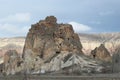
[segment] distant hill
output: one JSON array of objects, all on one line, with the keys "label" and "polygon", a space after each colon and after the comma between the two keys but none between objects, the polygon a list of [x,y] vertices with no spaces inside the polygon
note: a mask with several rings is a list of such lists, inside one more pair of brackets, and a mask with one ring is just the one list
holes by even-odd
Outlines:
[{"label": "distant hill", "polygon": [[79,33],[79,35],[81,39],[82,40],[86,40],[84,39],[91,41],[104,42],[108,42],[109,41],[110,42],[115,41],[119,41],[120,39],[120,32],[116,33],[105,33],[93,34],[89,34]]},{"label": "distant hill", "polygon": [[119,45],[120,47],[120,32],[116,33],[106,33],[92,34],[87,34],[79,33],[79,36],[81,40],[81,42],[83,46],[83,51],[87,54],[89,54],[91,50],[92,50],[96,47],[97,47],[101,44],[105,44],[105,46],[109,51],[111,54],[112,55],[115,51],[115,50]]},{"label": "distant hill", "polygon": [[[85,52],[88,56],[91,51],[92,50],[97,47],[100,46],[101,43],[104,43],[106,48],[107,48],[110,53],[113,54],[114,53],[116,48],[119,46],[120,46],[120,32],[116,33],[106,33],[92,34],[79,33],[79,35],[83,48],[84,54]],[[5,47],[9,47],[7,46],[13,44],[15,47],[15,44],[17,49],[17,46],[20,50],[21,49],[19,53],[21,53],[24,45],[25,39],[25,37],[15,37],[11,38],[0,38],[0,49],[4,48],[4,49],[6,52]],[[0,50],[0,55],[2,53]]]},{"label": "distant hill", "polygon": [[3,56],[6,51],[15,49],[15,50],[19,51],[17,52],[21,54],[22,52],[25,40],[25,38],[23,37],[15,37],[13,38],[0,38],[0,56]]}]

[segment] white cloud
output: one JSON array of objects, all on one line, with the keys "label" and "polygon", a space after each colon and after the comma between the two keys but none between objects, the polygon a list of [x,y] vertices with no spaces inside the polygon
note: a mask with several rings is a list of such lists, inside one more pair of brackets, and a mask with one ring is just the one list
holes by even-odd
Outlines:
[{"label": "white cloud", "polygon": [[79,33],[80,32],[84,32],[92,30],[90,29],[92,28],[86,25],[75,22],[70,22],[68,23],[72,25],[74,30],[76,30],[74,31]]},{"label": "white cloud", "polygon": [[[25,26],[21,27],[17,25],[9,24],[0,24],[0,32],[3,32],[1,33],[7,34],[13,36],[24,36],[28,31],[30,27],[29,26]],[[6,36],[8,35],[4,35],[2,36]]]},{"label": "white cloud", "polygon": [[25,26],[27,22],[28,23],[30,21],[31,17],[30,13],[15,13],[17,14],[9,15],[7,17],[0,19],[0,32],[3,34],[0,34],[0,38],[2,35],[2,37],[7,36],[5,37],[16,36],[25,36],[28,31],[30,27],[29,26]]},{"label": "white cloud", "polygon": [[26,22],[30,21],[31,16],[30,13],[17,13],[13,15],[8,15],[8,16],[2,19],[0,19],[0,22]]}]

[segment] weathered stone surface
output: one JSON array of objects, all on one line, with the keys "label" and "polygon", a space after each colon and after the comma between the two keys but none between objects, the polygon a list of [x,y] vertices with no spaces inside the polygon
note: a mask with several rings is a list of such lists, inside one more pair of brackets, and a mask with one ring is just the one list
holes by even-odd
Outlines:
[{"label": "weathered stone surface", "polygon": [[95,48],[95,49],[91,51],[91,55],[93,58],[103,60],[101,61],[111,62],[112,59],[109,52],[108,51],[105,47],[104,44],[99,45],[101,46]]},{"label": "weathered stone surface", "polygon": [[119,48],[117,48],[115,53],[112,57],[112,70],[115,74],[116,72],[119,73],[120,71],[120,46],[117,47]]},{"label": "weathered stone surface", "polygon": [[15,74],[15,73],[20,71],[19,68],[21,66],[20,63],[21,60],[16,50],[10,50],[6,52],[4,56],[3,70],[3,72],[7,74],[7,75],[10,74]]},{"label": "weathered stone surface", "polygon": [[0,75],[3,71],[3,63],[1,63],[0,66]]},{"label": "weathered stone surface", "polygon": [[57,19],[53,16],[48,16],[45,20],[41,20],[41,21],[33,25],[32,25],[31,29],[30,29],[26,39],[24,48],[23,53],[23,59],[26,54],[25,52],[28,50],[31,50],[31,54],[35,57],[39,56],[39,57],[43,59],[47,59],[51,58],[51,56],[57,53],[60,53],[62,51],[67,51],[75,53],[82,54],[82,46],[79,40],[78,34],[74,33],[72,26],[68,24],[58,24],[56,23]]},{"label": "weathered stone surface", "polygon": [[79,55],[74,53],[74,54],[70,52],[64,51],[59,54],[53,57],[50,61],[46,61],[42,66],[41,64],[41,70],[45,70],[47,72],[51,71],[52,72],[56,71],[60,71],[62,70],[68,73],[73,73],[75,71],[79,73],[85,73],[83,72],[87,73],[96,72],[101,72],[104,67],[101,66],[98,62],[93,60],[89,58],[87,58],[83,55]]}]

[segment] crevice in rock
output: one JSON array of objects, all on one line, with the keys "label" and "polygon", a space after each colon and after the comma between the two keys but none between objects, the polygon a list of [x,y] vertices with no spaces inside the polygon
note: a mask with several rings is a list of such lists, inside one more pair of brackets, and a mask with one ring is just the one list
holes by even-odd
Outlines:
[{"label": "crevice in rock", "polygon": [[69,55],[65,56],[63,62],[65,63],[72,55],[73,54],[67,54]]},{"label": "crevice in rock", "polygon": [[56,51],[56,54],[60,54],[61,52],[60,51]]}]

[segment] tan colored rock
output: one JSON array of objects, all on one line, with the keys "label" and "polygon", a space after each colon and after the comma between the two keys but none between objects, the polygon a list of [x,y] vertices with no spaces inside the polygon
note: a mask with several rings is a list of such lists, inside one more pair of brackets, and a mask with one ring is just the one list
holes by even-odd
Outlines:
[{"label": "tan colored rock", "polygon": [[82,53],[82,46],[79,40],[78,34],[74,33],[72,26],[68,24],[57,24],[57,19],[53,16],[47,16],[45,20],[41,20],[41,21],[33,25],[32,25],[31,29],[30,29],[26,39],[24,48],[23,52],[23,56],[25,59],[24,54],[25,56],[25,51],[28,49],[32,50],[33,53],[32,54],[36,56],[40,56],[39,57],[44,59],[44,58],[46,59],[52,57],[50,56],[56,54],[56,52],[65,51],[73,51],[75,49],[76,52],[78,53]]},{"label": "tan colored rock", "polygon": [[3,66],[4,64],[3,71],[3,72],[7,74],[7,75],[10,74],[14,74],[19,71],[19,67],[21,66],[20,62],[21,60],[16,50],[10,50],[6,52],[4,56],[4,61]]},{"label": "tan colored rock", "polygon": [[101,72],[101,69],[103,69],[100,62],[92,59],[85,56],[82,51],[82,46],[79,37],[74,31],[71,24],[59,24],[57,23],[57,19],[53,16],[49,16],[44,20],[42,20],[35,24],[33,24],[27,35],[25,42],[25,43],[22,56],[23,60],[23,63],[20,57],[20,55],[18,55],[17,51],[13,50],[8,50],[4,56],[4,71],[7,75],[10,74],[14,74],[18,72],[22,72],[23,71],[27,73],[32,73],[32,74],[36,73],[45,72],[53,72],[62,70],[66,68],[70,68],[75,65],[77,65],[78,66],[74,67],[75,71],[89,73],[93,71],[96,72]]},{"label": "tan colored rock", "polygon": [[57,22],[57,21],[56,17],[52,16],[47,16],[45,20],[48,24],[56,24]]},{"label": "tan colored rock", "polygon": [[95,49],[91,51],[91,56],[96,59],[99,59],[103,61],[111,62],[112,59],[111,58],[110,54],[106,48],[105,48],[104,44],[99,45],[101,46],[95,48]]},{"label": "tan colored rock", "polygon": [[[31,71],[32,68],[36,69],[36,65],[38,70],[38,68],[40,69],[43,64],[45,64],[44,62],[48,61],[54,58],[52,57],[59,54],[61,54],[61,52],[65,52],[74,54],[79,54],[77,55],[81,54],[83,55],[81,42],[80,41],[79,36],[75,33],[74,32],[73,27],[72,29],[72,25],[68,24],[59,24],[57,23],[57,19],[53,16],[49,16],[44,20],[42,20],[37,23],[33,25],[32,26],[27,35],[24,48],[23,53],[23,57],[26,63],[30,65],[28,71]],[[63,53],[65,54],[67,53]],[[38,66],[39,64],[39,68]]]},{"label": "tan colored rock", "polygon": [[[57,19],[53,16],[49,16],[44,20],[42,20],[37,23],[33,25],[32,26],[27,35],[24,48],[22,57],[23,57],[25,65],[26,65],[25,70],[29,73],[45,72],[49,72],[58,71],[66,67],[69,67],[77,64],[77,67],[79,67],[79,70],[77,71],[83,71],[85,70],[86,72],[90,71],[90,73],[94,69],[96,72],[98,68],[101,67],[99,63],[99,60],[98,62],[86,57],[83,53],[82,51],[82,47],[78,34],[74,33],[74,31],[72,27],[72,25],[68,24],[59,24],[57,23]],[[98,72],[100,72],[99,70]]]}]

